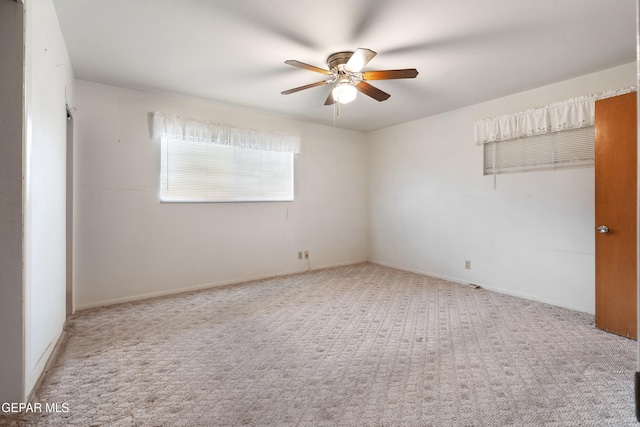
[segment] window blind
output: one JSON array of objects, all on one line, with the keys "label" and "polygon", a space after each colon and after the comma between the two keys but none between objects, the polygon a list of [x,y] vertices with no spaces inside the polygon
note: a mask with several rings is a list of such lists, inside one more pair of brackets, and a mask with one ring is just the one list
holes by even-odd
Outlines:
[{"label": "window blind", "polygon": [[161,180],[160,199],[164,202],[238,202],[261,201],[292,201],[294,196],[294,153],[290,152],[249,149],[226,145],[161,138]]},{"label": "window blind", "polygon": [[558,132],[506,140],[490,142],[483,144],[484,150],[484,175],[535,170],[592,165],[594,161],[595,128],[591,126]]}]

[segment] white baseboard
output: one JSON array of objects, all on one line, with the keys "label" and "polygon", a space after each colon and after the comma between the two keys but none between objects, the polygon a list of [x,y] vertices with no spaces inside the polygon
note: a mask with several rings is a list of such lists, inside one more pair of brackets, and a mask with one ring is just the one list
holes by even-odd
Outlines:
[{"label": "white baseboard", "polygon": [[541,298],[529,294],[511,291],[511,290],[475,282],[471,282],[458,278],[440,275],[426,271],[418,270],[393,264],[370,260],[371,263],[418,274],[449,281],[457,284],[466,285],[474,285],[490,291],[529,300],[565,308],[590,314],[595,314],[593,310],[585,307],[562,303],[558,301]]},{"label": "white baseboard", "polygon": [[251,276],[237,279],[201,284],[173,289],[134,295],[126,297],[100,301],[91,303],[76,305],[74,312],[76,313],[82,310],[131,302],[160,297],[175,295],[195,291],[202,290],[260,280],[268,279],[324,269],[350,265],[366,262],[366,260],[358,260],[339,263],[328,264],[317,266],[308,266],[301,270],[292,270],[274,274]]}]

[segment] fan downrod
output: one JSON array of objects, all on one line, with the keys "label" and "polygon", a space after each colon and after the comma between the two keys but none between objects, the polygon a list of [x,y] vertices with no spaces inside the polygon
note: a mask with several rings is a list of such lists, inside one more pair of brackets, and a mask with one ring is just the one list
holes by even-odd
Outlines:
[{"label": "fan downrod", "polygon": [[327,64],[330,70],[337,69],[341,65],[346,64],[352,56],[354,52],[346,51],[338,52],[330,55],[327,59]]}]

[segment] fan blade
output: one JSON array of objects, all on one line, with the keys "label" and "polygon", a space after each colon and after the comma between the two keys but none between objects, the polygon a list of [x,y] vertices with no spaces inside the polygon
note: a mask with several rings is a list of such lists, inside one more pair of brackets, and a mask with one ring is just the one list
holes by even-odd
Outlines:
[{"label": "fan blade", "polygon": [[383,101],[389,98],[391,95],[363,81],[362,81],[355,85],[355,88],[362,93],[375,99],[378,101]]},{"label": "fan blade", "polygon": [[377,53],[369,49],[363,48],[358,48],[353,54],[350,58],[345,65],[345,70],[352,72],[360,72],[366,65]]},{"label": "fan blade", "polygon": [[362,78],[365,80],[380,80],[393,79],[414,78],[418,75],[418,71],[415,69],[402,69],[398,70],[390,70],[368,71],[362,73]]},{"label": "fan blade", "polygon": [[328,96],[324,104],[325,105],[331,105],[335,104],[335,100],[333,97],[333,91],[334,90],[330,91]]},{"label": "fan blade", "polygon": [[321,81],[298,87],[281,92],[281,94],[286,95],[297,92],[303,90],[323,85],[327,84],[332,82],[332,80],[328,80],[324,81]]},{"label": "fan blade", "polygon": [[301,68],[312,71],[327,75],[333,74],[332,73],[332,72],[328,70],[317,67],[295,60],[286,60],[285,63],[286,64]]}]

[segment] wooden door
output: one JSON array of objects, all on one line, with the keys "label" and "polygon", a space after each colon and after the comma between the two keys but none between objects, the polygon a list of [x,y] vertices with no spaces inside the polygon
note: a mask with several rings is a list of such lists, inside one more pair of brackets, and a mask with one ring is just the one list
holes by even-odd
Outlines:
[{"label": "wooden door", "polygon": [[595,240],[596,266],[596,327],[626,337],[637,339],[637,214],[637,109],[636,92],[597,101],[595,112],[595,205],[596,236]]}]

